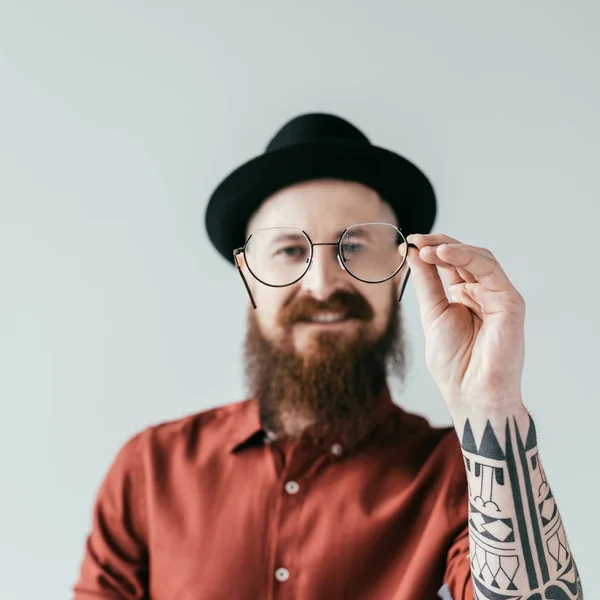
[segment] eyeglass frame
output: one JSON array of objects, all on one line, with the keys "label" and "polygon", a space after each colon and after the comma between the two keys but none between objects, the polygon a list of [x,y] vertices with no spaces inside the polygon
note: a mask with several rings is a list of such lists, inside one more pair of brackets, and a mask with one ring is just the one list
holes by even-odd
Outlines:
[{"label": "eyeglass frame", "polygon": [[[362,223],[354,224],[348,227],[341,233],[337,242],[313,242],[309,235],[303,230],[299,228],[289,227],[281,227],[279,228],[295,229],[299,230],[306,238],[310,246],[310,253],[307,263],[307,267],[300,276],[290,283],[282,284],[271,284],[264,281],[257,276],[252,270],[245,256],[246,249],[251,239],[254,234],[250,234],[242,247],[239,247],[233,250],[234,263],[241,277],[254,309],[258,308],[257,307],[248,283],[242,271],[238,258],[239,254],[244,254],[244,262],[250,273],[258,282],[269,287],[276,288],[288,287],[297,283],[304,277],[309,270],[313,259],[315,246],[336,246],[337,250],[337,259],[342,269],[355,279],[364,283],[373,284],[383,283],[395,277],[402,269],[406,263],[408,252],[408,248],[418,248],[414,244],[408,243],[401,229],[389,223]],[[353,274],[347,267],[341,255],[341,243],[344,237],[351,228],[356,227],[361,225],[387,225],[395,228],[401,235],[407,245],[407,255],[403,257],[402,263],[393,274],[381,280],[375,281],[368,281],[360,278]],[[398,298],[398,303],[400,302],[404,293],[411,271],[409,266],[405,279],[402,284]],[[268,229],[275,229],[279,227],[265,228]]]}]

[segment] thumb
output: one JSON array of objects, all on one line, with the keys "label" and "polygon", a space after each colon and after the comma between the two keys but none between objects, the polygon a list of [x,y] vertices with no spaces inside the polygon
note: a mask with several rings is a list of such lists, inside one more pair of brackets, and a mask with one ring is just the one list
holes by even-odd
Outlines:
[{"label": "thumb", "polygon": [[436,266],[432,264],[426,263],[420,259],[418,248],[409,248],[407,259],[411,271],[419,305],[422,325],[425,330],[444,312],[449,304],[441,277]]}]

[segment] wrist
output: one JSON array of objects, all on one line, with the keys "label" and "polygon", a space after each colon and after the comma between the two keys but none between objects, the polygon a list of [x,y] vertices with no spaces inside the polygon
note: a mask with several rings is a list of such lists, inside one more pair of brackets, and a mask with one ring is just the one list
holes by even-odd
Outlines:
[{"label": "wrist", "polygon": [[456,397],[446,400],[449,411],[453,418],[470,417],[480,416],[489,419],[496,417],[503,418],[510,416],[516,417],[529,415],[528,411],[520,395],[516,395],[508,397],[498,398],[483,397],[476,399],[461,397]]}]

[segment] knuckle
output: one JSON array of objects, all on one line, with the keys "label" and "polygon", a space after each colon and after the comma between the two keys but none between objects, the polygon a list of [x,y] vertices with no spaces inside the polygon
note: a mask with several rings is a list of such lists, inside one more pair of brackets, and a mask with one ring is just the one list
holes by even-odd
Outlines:
[{"label": "knuckle", "polygon": [[517,291],[519,290],[514,290],[512,293],[512,301],[515,306],[520,310],[524,311],[526,306],[526,303],[524,297]]}]

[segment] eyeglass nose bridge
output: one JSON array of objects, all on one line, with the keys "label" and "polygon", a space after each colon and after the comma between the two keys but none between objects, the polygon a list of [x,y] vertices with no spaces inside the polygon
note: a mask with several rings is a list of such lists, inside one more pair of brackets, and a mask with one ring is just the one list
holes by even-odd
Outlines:
[{"label": "eyeglass nose bridge", "polygon": [[[336,254],[338,262],[343,271],[347,270],[342,260],[339,249],[339,242],[317,242],[315,243],[311,241],[311,245],[314,249],[315,246],[335,246],[338,250]],[[306,260],[309,262],[308,267],[305,274],[311,269],[313,263],[314,253],[311,249],[310,257]]]}]

